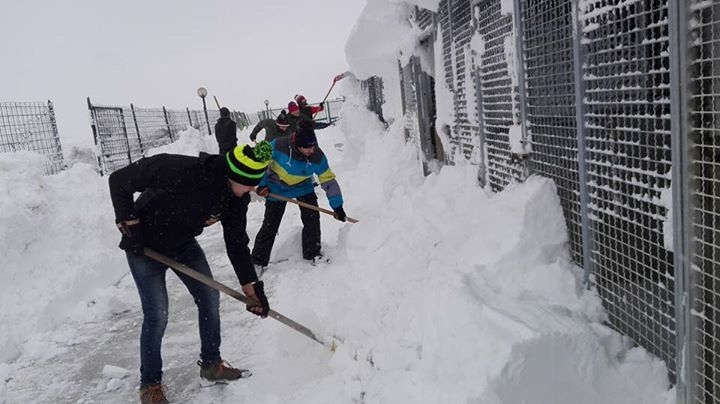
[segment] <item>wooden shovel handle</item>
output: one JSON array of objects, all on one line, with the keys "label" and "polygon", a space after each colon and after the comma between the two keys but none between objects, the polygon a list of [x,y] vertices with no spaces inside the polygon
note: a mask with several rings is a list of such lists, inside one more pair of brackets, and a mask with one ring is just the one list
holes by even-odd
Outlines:
[{"label": "wooden shovel handle", "polygon": [[[287,202],[293,203],[300,206],[313,210],[328,214],[334,217],[336,212],[323,208],[290,198],[279,195],[273,193],[269,193],[268,196],[273,198]],[[357,223],[359,220],[347,216],[346,220],[351,223]]]}]

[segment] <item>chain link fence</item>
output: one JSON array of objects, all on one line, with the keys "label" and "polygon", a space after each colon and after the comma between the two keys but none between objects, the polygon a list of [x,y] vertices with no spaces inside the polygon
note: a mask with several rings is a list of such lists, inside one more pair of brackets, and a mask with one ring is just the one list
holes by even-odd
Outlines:
[{"label": "chain link fence", "polygon": [[[679,403],[720,403],[720,220],[720,78],[720,2],[695,0],[441,0],[436,13],[416,7],[410,20],[421,32],[414,53],[399,66],[405,133],[408,140],[417,144],[427,172],[428,160],[436,159],[452,165],[459,157],[477,165],[480,183],[499,190],[534,173],[554,179],[568,226],[572,258],[584,271],[586,282],[596,287],[607,311],[610,325],[665,361],[676,385]],[[436,93],[441,93],[451,105],[452,120],[446,129],[448,144],[443,145],[435,139]],[[372,81],[362,83],[370,100],[375,99]],[[433,61],[432,72],[425,72],[420,59]]]},{"label": "chain link fence", "polygon": [[41,154],[46,157],[43,164],[45,173],[49,175],[57,173],[64,169],[65,165],[57,128],[52,101],[45,102],[0,102],[0,152],[33,151]]}]

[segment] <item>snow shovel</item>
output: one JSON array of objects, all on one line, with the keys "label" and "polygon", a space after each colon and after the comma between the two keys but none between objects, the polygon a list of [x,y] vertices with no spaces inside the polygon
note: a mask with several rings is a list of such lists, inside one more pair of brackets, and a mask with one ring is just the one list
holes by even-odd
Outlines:
[{"label": "snow shovel", "polygon": [[[147,256],[172,268],[210,287],[226,294],[246,304],[252,304],[255,303],[242,293],[227,286],[183,264],[161,254],[149,248],[145,248],[143,253]],[[271,309],[270,308],[268,316],[289,327],[335,352],[337,345],[335,339],[329,342],[320,338],[308,328]]]},{"label": "snow shovel", "polygon": [[[268,193],[268,196],[280,200],[287,202],[293,203],[306,208],[334,216],[335,214],[333,211],[326,209],[313,205],[300,201],[272,193]],[[346,220],[351,223],[356,223],[359,221],[346,215]]]},{"label": "snow shovel", "polygon": [[[351,73],[349,72],[345,72],[335,76],[331,85],[325,96],[321,102],[320,103],[321,105],[324,104],[328,97],[335,84],[339,81],[346,77]],[[317,111],[314,115],[313,113],[313,120],[317,113]]]}]

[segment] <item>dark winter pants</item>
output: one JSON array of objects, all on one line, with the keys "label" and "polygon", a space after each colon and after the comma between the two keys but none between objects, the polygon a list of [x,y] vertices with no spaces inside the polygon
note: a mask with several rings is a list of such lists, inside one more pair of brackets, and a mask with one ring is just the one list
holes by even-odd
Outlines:
[{"label": "dark winter pants", "polygon": [[[140,339],[141,375],[141,385],[161,383],[162,377],[161,345],[168,319],[168,296],[165,277],[167,266],[148,257],[127,253],[127,258],[129,266],[139,292],[143,314],[143,322]],[[179,272],[173,270],[185,285],[193,297],[198,309],[198,317],[201,345],[201,360],[208,362],[220,361],[220,342],[219,292]],[[196,241],[192,240],[181,247],[174,253],[165,255],[186,265],[205,275],[213,277],[203,251]]]},{"label": "dark winter pants", "polygon": [[[286,207],[286,202],[282,201],[274,201],[266,200],[265,205],[265,211],[263,223],[256,237],[252,253],[253,263],[267,267],[275,238],[278,230]],[[303,224],[302,237],[302,246],[303,258],[307,259],[311,259],[320,254],[321,242],[321,234],[319,212],[311,209],[300,207],[301,219]],[[318,206],[316,193],[312,193],[296,198],[299,201]]]}]

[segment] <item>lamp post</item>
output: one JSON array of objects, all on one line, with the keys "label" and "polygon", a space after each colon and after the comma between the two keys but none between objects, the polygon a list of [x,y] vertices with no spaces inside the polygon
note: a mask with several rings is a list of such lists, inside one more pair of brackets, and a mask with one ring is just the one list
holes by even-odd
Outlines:
[{"label": "lamp post", "polygon": [[208,93],[206,89],[203,87],[201,87],[197,89],[197,95],[202,98],[204,114],[205,116],[209,135],[212,135],[211,128],[209,122],[208,114],[206,104],[205,97],[206,97]]},{"label": "lamp post", "polygon": [[270,118],[269,101],[270,100],[266,99],[265,98],[264,103],[266,107],[266,119],[269,118]]}]

